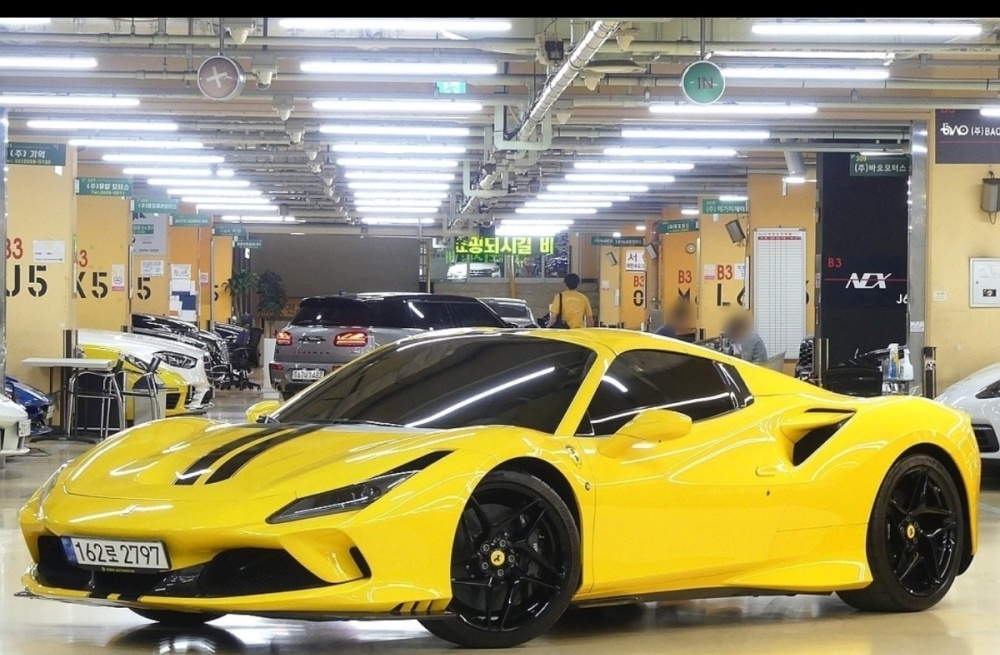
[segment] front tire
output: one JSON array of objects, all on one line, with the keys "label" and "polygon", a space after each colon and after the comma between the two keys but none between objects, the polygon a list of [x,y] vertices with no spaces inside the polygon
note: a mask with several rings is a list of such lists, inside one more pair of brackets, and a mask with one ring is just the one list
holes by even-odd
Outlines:
[{"label": "front tire", "polygon": [[965,547],[965,515],[957,486],[951,475],[937,459],[918,454],[905,457],[894,464],[883,482],[876,499],[868,527],[867,552],[873,580],[867,588],[837,593],[847,604],[861,610],[887,612],[912,612],[928,609],[941,600],[951,587],[958,573]]},{"label": "front tire", "polygon": [[225,614],[217,613],[187,612],[164,610],[154,610],[135,608],[129,608],[136,614],[151,621],[174,627],[190,627],[199,626],[211,621],[221,618]]},{"label": "front tire", "polygon": [[527,642],[548,630],[564,613],[579,584],[580,570],[580,543],[578,529],[566,504],[546,483],[524,472],[499,471],[487,475],[472,494],[459,521],[452,553],[452,599],[449,609],[455,617],[421,621],[423,626],[438,637],[463,646],[477,648],[504,648]]}]

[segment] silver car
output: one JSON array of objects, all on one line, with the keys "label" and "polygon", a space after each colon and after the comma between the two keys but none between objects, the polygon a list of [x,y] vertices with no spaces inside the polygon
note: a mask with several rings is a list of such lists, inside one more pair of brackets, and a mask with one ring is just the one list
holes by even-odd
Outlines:
[{"label": "silver car", "polygon": [[520,299],[496,297],[491,297],[479,299],[492,309],[502,318],[506,321],[518,327],[528,328],[537,326],[535,318],[531,310],[526,301]]},{"label": "silver car", "polygon": [[286,399],[359,356],[377,347],[424,331],[466,327],[514,327],[477,299],[459,296],[412,293],[365,293],[365,294],[312,297],[302,300],[292,321],[277,335],[274,359],[269,369],[272,385]]}]

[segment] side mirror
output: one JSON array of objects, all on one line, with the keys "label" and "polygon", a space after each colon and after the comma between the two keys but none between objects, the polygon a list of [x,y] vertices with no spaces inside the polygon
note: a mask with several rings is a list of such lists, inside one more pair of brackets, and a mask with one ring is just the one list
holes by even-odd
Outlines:
[{"label": "side mirror", "polygon": [[277,400],[264,400],[256,403],[246,410],[246,420],[250,423],[265,422],[268,415],[278,409],[281,405],[281,401]]},{"label": "side mirror", "polygon": [[659,409],[649,409],[641,412],[634,418],[622,427],[614,436],[607,440],[599,450],[603,454],[610,457],[618,456],[639,442],[654,444],[687,436],[692,428],[692,419],[688,416],[674,411]]}]

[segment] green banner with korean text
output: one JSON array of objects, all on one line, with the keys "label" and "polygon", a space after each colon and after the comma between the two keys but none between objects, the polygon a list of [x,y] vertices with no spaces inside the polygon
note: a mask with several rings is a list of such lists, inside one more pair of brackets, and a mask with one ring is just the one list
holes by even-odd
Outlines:
[{"label": "green banner with korean text", "polygon": [[77,195],[93,196],[132,197],[133,186],[131,178],[78,177],[75,181],[75,191]]},{"label": "green banner with korean text", "polygon": [[612,246],[616,247],[631,246],[643,246],[645,243],[645,238],[641,236],[618,237],[606,236],[592,236],[591,241],[591,245],[602,246]]},{"label": "green banner with korean text", "polygon": [[701,213],[710,215],[717,214],[743,214],[748,213],[748,200],[732,201],[725,201],[718,199],[703,199]]},{"label": "green banner with korean text", "polygon": [[911,166],[909,155],[898,155],[868,156],[860,154],[851,154],[850,159],[850,176],[881,177],[909,177]]},{"label": "green banner with korean text", "polygon": [[681,219],[679,220],[666,220],[658,222],[657,231],[662,234],[678,233],[691,232],[695,232],[699,230],[699,219]]},{"label": "green banner with korean text", "polygon": [[258,249],[263,247],[263,241],[260,239],[247,239],[237,239],[233,241],[233,246],[235,248]]},{"label": "green banner with korean text", "polygon": [[66,156],[66,146],[63,144],[10,142],[7,144],[5,160],[6,164],[20,165],[65,166]]},{"label": "green banner with korean text", "polygon": [[550,255],[555,253],[555,237],[519,237],[515,236],[487,237],[470,236],[470,237],[454,237],[454,251],[456,255],[504,255],[508,254],[517,255]]},{"label": "green banner with korean text", "polygon": [[179,210],[180,202],[178,199],[170,199],[166,198],[162,199],[134,198],[132,202],[133,206],[133,212],[144,214],[170,214],[175,213]]},{"label": "green banner with korean text", "polygon": [[194,227],[199,228],[211,226],[212,220],[210,215],[202,214],[184,215],[186,214],[179,214],[172,217],[171,227]]}]

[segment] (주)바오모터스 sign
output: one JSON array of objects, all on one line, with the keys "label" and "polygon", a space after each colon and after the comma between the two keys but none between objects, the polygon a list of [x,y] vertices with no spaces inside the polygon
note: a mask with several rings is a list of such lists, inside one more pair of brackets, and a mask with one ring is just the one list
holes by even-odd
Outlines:
[{"label": "(\uc8fc)\ubc14\uc624\ubaa8\ud130\uc2a4 sign", "polygon": [[971,163],[990,164],[1000,161],[1000,117],[983,116],[978,109],[937,109],[935,113],[936,125],[934,137],[935,149],[935,164],[952,164]]}]

